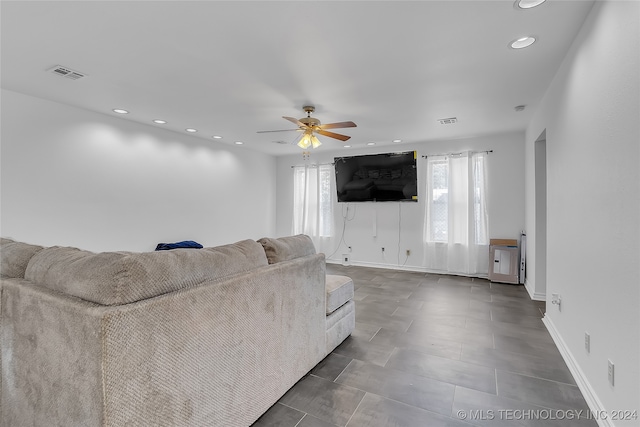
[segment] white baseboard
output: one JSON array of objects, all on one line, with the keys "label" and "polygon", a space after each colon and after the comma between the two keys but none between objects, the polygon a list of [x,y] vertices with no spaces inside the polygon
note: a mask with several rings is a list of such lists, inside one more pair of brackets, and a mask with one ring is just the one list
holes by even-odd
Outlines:
[{"label": "white baseboard", "polygon": [[[427,271],[422,267],[411,266],[403,265],[383,264],[363,262],[357,262],[351,261],[348,266],[354,266],[375,268],[396,270],[416,272],[427,273]],[[327,259],[325,263],[332,264],[343,265],[342,261],[334,259]]]},{"label": "white baseboard", "polygon": [[[570,371],[576,381],[578,387],[582,393],[590,410],[594,414],[606,413],[605,409],[574,357],[549,317],[546,314],[542,320],[548,330]],[[599,417],[594,417],[600,427],[616,427],[609,418],[603,419]]]},{"label": "white baseboard", "polygon": [[[401,265],[372,263],[368,262],[350,261],[349,266],[354,266],[375,268],[396,270],[425,273],[445,275],[455,276],[470,277],[485,279],[487,279],[489,275],[467,275],[456,273],[451,273],[426,269],[425,267]],[[326,264],[332,264],[343,265],[342,261],[338,259],[326,259]]]},{"label": "white baseboard", "polygon": [[524,286],[528,293],[529,293],[530,297],[532,300],[541,301],[546,301],[546,293],[536,293],[531,287],[528,280],[525,279],[525,281]]}]

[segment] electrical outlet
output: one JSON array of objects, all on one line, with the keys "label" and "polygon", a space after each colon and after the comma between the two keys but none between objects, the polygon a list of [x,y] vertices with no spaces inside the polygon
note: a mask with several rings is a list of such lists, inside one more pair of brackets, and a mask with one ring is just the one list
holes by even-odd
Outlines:
[{"label": "electrical outlet", "polygon": [[584,337],[585,343],[584,341],[585,350],[588,352],[586,353],[590,353],[590,334],[587,332],[585,332]]},{"label": "electrical outlet", "polygon": [[382,246],[382,252],[386,251],[385,250],[384,246],[383,248]]},{"label": "electrical outlet", "polygon": [[350,255],[348,254],[342,254],[342,263],[345,267],[346,266],[350,265]]},{"label": "electrical outlet", "polygon": [[406,255],[407,257],[411,255],[411,252],[408,248],[406,251]]},{"label": "electrical outlet", "polygon": [[562,299],[560,295],[556,293],[552,293],[552,298],[551,303],[555,305],[557,305],[559,311],[561,311],[561,307]]},{"label": "electrical outlet", "polygon": [[614,365],[613,363],[610,359],[606,362],[608,362],[608,379],[611,386],[614,386],[614,376],[615,372],[614,369]]}]

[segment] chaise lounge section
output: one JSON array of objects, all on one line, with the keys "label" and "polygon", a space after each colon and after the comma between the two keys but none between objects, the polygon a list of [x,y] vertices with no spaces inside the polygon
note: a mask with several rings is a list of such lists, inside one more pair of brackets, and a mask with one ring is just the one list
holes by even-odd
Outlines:
[{"label": "chaise lounge section", "polygon": [[[219,247],[142,253],[120,252],[96,253],[65,247],[40,247],[5,239],[1,240],[0,320],[2,381],[0,391],[0,426],[249,426],[353,331],[355,323],[352,282],[341,278],[343,285],[330,292],[326,286],[324,254],[317,254],[309,237],[300,235],[276,239],[247,240]],[[344,302],[332,304],[329,313],[328,299]]]}]

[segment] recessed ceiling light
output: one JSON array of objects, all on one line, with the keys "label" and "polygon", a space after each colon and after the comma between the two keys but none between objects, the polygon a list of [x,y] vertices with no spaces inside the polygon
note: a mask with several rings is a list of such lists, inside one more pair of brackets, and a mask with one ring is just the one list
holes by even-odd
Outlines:
[{"label": "recessed ceiling light", "polygon": [[188,129],[184,129],[188,132],[192,133],[197,132],[197,130],[192,128],[186,128]]},{"label": "recessed ceiling light", "polygon": [[369,142],[365,145],[372,146],[377,144],[374,142]]},{"label": "recessed ceiling light", "polygon": [[123,114],[128,114],[129,112],[129,111],[122,109],[113,109],[112,111],[116,112],[114,113]]},{"label": "recessed ceiling light", "polygon": [[511,42],[510,42],[509,46],[514,49],[520,49],[525,48],[533,44],[536,40],[534,37],[529,36],[525,36]]},{"label": "recessed ceiling light", "polygon": [[351,148],[351,145],[345,145],[342,147],[347,148]]},{"label": "recessed ceiling light", "polygon": [[395,143],[399,143],[403,140],[399,139],[395,139],[391,142]]},{"label": "recessed ceiling light", "polygon": [[217,135],[215,135],[211,138],[217,139],[221,139],[224,137]]},{"label": "recessed ceiling light", "polygon": [[530,9],[535,7],[538,6],[546,1],[547,0],[518,0],[514,3],[516,7],[522,9]]},{"label": "recessed ceiling light", "polygon": [[166,124],[167,122],[163,120],[155,119],[157,120],[153,120],[154,123],[159,124]]},{"label": "recessed ceiling light", "polygon": [[236,145],[243,145],[243,142],[241,141],[237,141],[233,143]]}]

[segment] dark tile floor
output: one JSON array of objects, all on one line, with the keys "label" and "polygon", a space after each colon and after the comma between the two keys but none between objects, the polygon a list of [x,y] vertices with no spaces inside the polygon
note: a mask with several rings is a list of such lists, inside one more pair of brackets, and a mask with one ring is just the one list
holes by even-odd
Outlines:
[{"label": "dark tile floor", "polygon": [[544,303],[532,301],[522,286],[491,283],[486,280],[340,265],[327,265],[327,273],[348,275],[353,279],[356,290],[356,329],[351,336],[301,380],[255,423],[255,427],[275,426],[284,427],[470,426],[597,426],[596,422],[588,417],[588,407],[572,376],[541,320],[545,309]]}]

